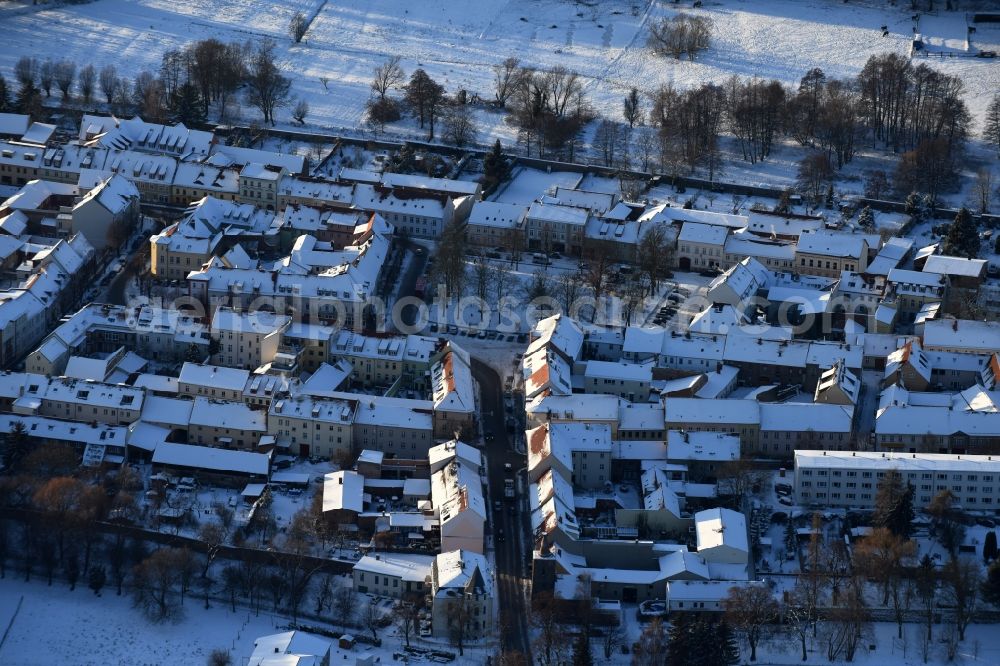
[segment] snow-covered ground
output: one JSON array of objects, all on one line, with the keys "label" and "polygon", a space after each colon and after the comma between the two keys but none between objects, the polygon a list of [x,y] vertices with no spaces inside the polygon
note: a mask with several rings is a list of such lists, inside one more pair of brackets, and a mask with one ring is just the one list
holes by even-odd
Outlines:
[{"label": "snow-covered ground", "polygon": [[[202,599],[194,595],[186,599],[181,616],[176,621],[157,624],[149,623],[132,604],[129,596],[118,597],[107,587],[98,598],[83,583],[72,593],[64,582],[57,580],[51,588],[39,579],[26,583],[10,575],[0,581],[0,627],[6,630],[20,602],[21,606],[0,651],[0,663],[21,666],[44,666],[49,664],[147,666],[166,664],[202,665],[214,649],[230,650],[233,664],[246,664],[256,638],[286,630],[288,618],[262,611],[259,615],[239,606],[234,614],[225,602],[215,602],[206,610]],[[330,664],[354,664],[357,657],[371,651],[384,664],[393,662],[392,653],[402,649],[402,640],[392,627],[379,632],[383,647],[371,648],[360,643],[352,650],[343,650],[332,644]],[[490,647],[466,646],[466,655],[451,663],[464,665],[483,664]],[[411,637],[411,643],[421,648],[457,652],[446,643]]]},{"label": "snow-covered ground", "polygon": [[[278,52],[295,76],[294,92],[311,102],[310,124],[353,129],[361,125],[372,69],[390,54],[398,54],[407,73],[421,66],[453,92],[462,87],[489,100],[492,96],[492,65],[509,56],[519,57],[523,64],[543,68],[561,65],[580,73],[596,109],[609,116],[619,117],[622,97],[632,86],[648,91],[663,83],[686,87],[708,81],[721,82],[733,74],[773,78],[794,85],[809,68],[820,67],[831,77],[856,76],[871,55],[888,51],[907,55],[914,25],[906,3],[819,1],[783,0],[717,0],[698,10],[653,0],[608,0],[589,4],[550,0],[462,3],[449,0],[342,0],[334,3],[317,0],[102,0],[81,4],[32,6],[28,0],[19,0],[0,7],[6,45],[0,53],[0,72],[9,75],[16,60],[22,55],[66,57],[81,64],[115,64],[121,74],[157,69],[164,50],[198,39],[246,40],[265,36],[278,42]],[[645,45],[648,22],[680,10],[709,16],[714,23],[711,48],[694,62],[654,57]],[[969,106],[980,119],[989,98],[1000,86],[1000,67],[986,58],[928,58],[929,65],[964,78]],[[921,17],[918,28],[928,41],[957,49],[965,36],[965,12],[942,12]],[[483,137],[511,139],[513,133],[498,114],[482,110],[479,119]],[[293,44],[286,31],[291,17],[298,10],[314,18],[301,44]],[[979,26],[975,46],[1000,51],[1000,27]],[[411,124],[397,129],[412,135],[420,134]],[[888,27],[889,35],[882,37],[881,25]]]}]

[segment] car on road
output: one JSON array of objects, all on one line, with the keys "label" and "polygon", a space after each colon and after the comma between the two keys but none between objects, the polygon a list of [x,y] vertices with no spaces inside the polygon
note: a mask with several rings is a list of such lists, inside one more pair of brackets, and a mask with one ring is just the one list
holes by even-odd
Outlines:
[{"label": "car on road", "polygon": [[484,440],[488,442],[493,441],[494,441],[495,437],[494,433],[490,432],[485,432],[484,435]]},{"label": "car on road", "polygon": [[504,494],[505,498],[509,499],[513,499],[514,495],[514,483],[513,479],[505,479],[504,486]]},{"label": "car on road", "polygon": [[504,531],[502,528],[498,530],[496,539],[498,543],[503,543],[505,540],[505,536]]},{"label": "car on road", "polygon": [[499,500],[495,500],[494,503],[494,510],[496,511],[500,511],[502,506],[502,504]]},{"label": "car on road", "polygon": [[512,467],[511,463],[505,463],[504,465],[505,471],[508,475],[512,473]]}]

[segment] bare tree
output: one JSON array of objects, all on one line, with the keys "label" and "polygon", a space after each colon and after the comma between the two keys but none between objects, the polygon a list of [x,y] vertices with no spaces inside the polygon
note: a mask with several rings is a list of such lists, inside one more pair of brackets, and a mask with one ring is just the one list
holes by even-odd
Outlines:
[{"label": "bare tree", "polygon": [[212,651],[207,658],[207,666],[232,666],[232,657],[228,651],[220,648]]},{"label": "bare tree", "polygon": [[331,616],[341,628],[346,628],[353,620],[356,610],[356,606],[357,594],[352,584],[348,582],[341,581],[337,586],[333,595],[333,601],[331,607]]},{"label": "bare tree", "polygon": [[45,93],[47,97],[51,96],[51,91],[55,76],[55,65],[51,59],[47,59],[39,66],[39,83],[40,87]]},{"label": "bare tree", "polygon": [[981,568],[975,558],[963,558],[951,559],[946,565],[943,572],[943,595],[946,605],[951,607],[959,641],[964,641],[966,630],[974,615],[978,606],[980,587],[982,580]]},{"label": "bare tree", "polygon": [[904,562],[912,558],[916,551],[916,543],[905,539],[895,534],[886,527],[878,527],[856,547],[853,554],[855,567],[882,586],[882,606],[891,604],[896,622],[898,639],[903,637],[903,622],[909,606],[910,589],[905,576]]},{"label": "bare tree", "polygon": [[801,192],[815,205],[821,202],[827,188],[831,183],[834,175],[832,166],[827,154],[818,152],[805,156],[799,163],[797,185]]},{"label": "bare tree", "polygon": [[662,55],[669,55],[677,59],[686,54],[689,60],[694,60],[697,53],[708,48],[711,40],[712,21],[706,17],[688,15],[681,13],[669,18],[664,18],[652,23],[649,30],[648,44],[656,52]]},{"label": "bare tree", "polygon": [[965,525],[959,520],[958,511],[954,505],[955,497],[951,491],[946,489],[939,492],[932,499],[926,510],[931,519],[931,530],[938,543],[948,552],[951,559],[955,559],[965,534]]},{"label": "bare tree", "polygon": [[406,647],[410,645],[410,637],[418,629],[420,614],[420,609],[418,605],[409,601],[403,600],[398,603],[395,607],[395,616],[397,625],[404,638]]},{"label": "bare tree", "polygon": [[594,145],[600,152],[602,156],[603,166],[612,167],[618,165],[618,160],[624,152],[628,134],[620,123],[603,118],[598,124],[595,134]]},{"label": "bare tree", "polygon": [[610,658],[613,652],[618,648],[626,643],[627,639],[627,634],[624,628],[621,624],[605,627],[601,640],[605,658]]},{"label": "bare tree", "polygon": [[373,601],[369,601],[364,607],[362,611],[362,620],[365,627],[371,634],[373,642],[378,640],[377,631],[386,626],[385,618],[377,603]]},{"label": "bare tree", "polygon": [[459,649],[459,655],[464,656],[464,647],[469,631],[469,625],[472,619],[472,607],[464,593],[454,598],[449,598],[445,614],[450,643]]},{"label": "bare tree", "polygon": [[295,43],[300,43],[305,34],[308,27],[308,22],[305,16],[300,12],[296,12],[291,18],[289,26],[289,34]]},{"label": "bare tree", "polygon": [[143,610],[149,619],[155,622],[165,621],[175,616],[180,611],[176,598],[176,590],[178,583],[177,557],[174,548],[160,548],[136,566],[133,575],[134,592],[136,605]]},{"label": "bare tree", "polygon": [[668,663],[668,640],[666,631],[660,617],[655,617],[644,627],[637,644],[632,662],[634,666],[658,666]]},{"label": "bare tree", "polygon": [[81,69],[78,78],[78,88],[85,104],[89,104],[92,100],[95,89],[97,74],[96,70],[92,64],[88,64]]},{"label": "bare tree", "polygon": [[446,107],[442,118],[443,128],[442,138],[444,142],[460,147],[475,143],[477,136],[477,129],[470,109],[467,104],[453,103]]},{"label": "bare tree", "polygon": [[521,83],[521,78],[523,75],[523,71],[520,66],[520,61],[515,57],[508,57],[501,62],[493,66],[495,89],[495,97],[497,102],[501,107],[505,106],[509,98],[514,94],[515,90]]},{"label": "bare tree", "polygon": [[54,64],[54,69],[53,74],[55,82],[61,93],[63,101],[67,100],[75,77],[76,69],[76,65],[73,61],[67,60],[61,60]]},{"label": "bare tree", "polygon": [[118,88],[119,80],[117,75],[117,71],[114,65],[108,64],[101,69],[99,75],[99,86],[102,93],[104,94],[107,104],[111,104]]},{"label": "bare tree", "polygon": [[532,647],[536,654],[547,663],[552,663],[553,654],[559,645],[565,638],[560,629],[558,621],[558,613],[555,600],[550,593],[539,593],[534,600],[530,618],[531,625],[535,628],[537,634],[533,641]]},{"label": "bare tree", "polygon": [[801,658],[804,662],[808,659],[807,644],[808,635],[813,624],[804,587],[800,584],[801,578],[796,581],[796,586],[790,591],[781,609],[783,623],[799,642],[801,649]]},{"label": "bare tree", "polygon": [[750,661],[756,661],[756,649],[764,633],[765,626],[773,622],[778,613],[778,605],[767,586],[737,586],[730,589],[728,595],[723,601],[726,619],[735,630],[741,634],[750,648]]},{"label": "bare tree", "polygon": [[261,111],[265,123],[275,124],[275,110],[288,105],[291,86],[291,80],[283,74],[283,66],[276,61],[274,50],[275,46],[273,41],[265,39],[257,43],[250,57],[246,82],[246,95],[248,103]]},{"label": "bare tree", "polygon": [[36,59],[28,56],[21,56],[15,65],[14,70],[14,74],[19,83],[22,88],[35,85],[39,75],[39,64]]},{"label": "bare tree", "polygon": [[976,198],[980,213],[985,214],[989,213],[994,191],[994,182],[992,170],[986,167],[982,167],[977,170],[977,175],[974,187],[974,193]]},{"label": "bare tree", "polygon": [[300,124],[304,124],[305,119],[309,112],[309,106],[305,98],[300,98],[296,103],[293,109],[292,114],[293,119]]},{"label": "bare tree", "polygon": [[405,75],[400,64],[401,60],[401,56],[392,56],[385,62],[377,67],[374,72],[373,80],[371,84],[371,89],[378,94],[379,99],[385,99],[389,90],[400,85],[404,81]]}]

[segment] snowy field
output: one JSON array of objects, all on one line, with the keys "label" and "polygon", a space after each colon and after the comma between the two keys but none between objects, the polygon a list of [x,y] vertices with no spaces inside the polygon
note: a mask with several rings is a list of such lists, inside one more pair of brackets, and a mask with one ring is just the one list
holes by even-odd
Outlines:
[{"label": "snowy field", "polygon": [[[75,666],[157,666],[167,664],[202,665],[214,649],[230,650],[233,665],[247,664],[256,638],[285,630],[289,619],[262,611],[258,616],[240,606],[233,614],[226,603],[213,602],[211,609],[204,609],[203,600],[195,595],[185,601],[182,616],[176,622],[151,624],[133,607],[129,596],[118,597],[107,587],[98,598],[83,584],[71,593],[64,582],[57,580],[50,588],[38,577],[27,583],[9,574],[0,581],[0,636],[6,629],[23,595],[23,601],[0,652],[0,665],[45,666],[51,664],[71,664]],[[394,627],[381,631],[382,648],[371,648],[360,643],[351,651],[332,646],[330,664],[354,664],[357,657],[371,650],[384,664],[393,662],[392,653],[402,649],[402,641]],[[466,646],[466,655],[451,663],[463,665],[484,664],[488,647]],[[411,637],[411,643],[425,649],[454,650],[445,643]]]},{"label": "snowy field", "polygon": [[[343,130],[360,126],[372,71],[389,54],[399,54],[408,73],[422,66],[452,92],[462,87],[487,99],[492,97],[492,65],[508,56],[518,56],[523,64],[543,68],[562,65],[583,75],[588,95],[600,112],[619,118],[622,96],[633,86],[647,91],[665,83],[685,87],[708,81],[721,82],[731,75],[772,77],[794,85],[809,68],[820,67],[831,77],[854,77],[871,55],[887,51],[907,54],[914,24],[902,1],[894,8],[881,1],[799,0],[721,0],[687,12],[705,14],[715,22],[711,48],[694,63],[654,57],[645,45],[648,22],[678,10],[672,3],[637,0],[606,0],[587,4],[562,0],[517,0],[465,3],[452,0],[341,0],[333,3],[316,0],[102,0],[79,5],[34,6],[27,0],[0,5],[6,45],[0,56],[0,71],[9,76],[16,60],[24,54],[44,58],[51,54],[100,67],[113,62],[121,75],[158,67],[163,51],[197,39],[245,40],[260,37],[273,37],[296,79],[293,91],[311,102],[310,123]],[[981,118],[989,96],[1000,88],[1000,70],[995,61],[972,58],[930,58],[930,65],[965,78],[967,102],[975,115]],[[921,18],[918,28],[930,44],[953,50],[961,47],[965,34],[964,12],[942,12]],[[480,112],[481,140],[495,136],[512,138],[499,113]],[[290,18],[297,10],[313,19],[302,43],[294,45],[286,33]],[[979,26],[975,46],[1000,51],[1000,27]],[[396,129],[414,136],[419,132],[410,124]],[[881,25],[885,24],[890,36],[882,37]]]}]

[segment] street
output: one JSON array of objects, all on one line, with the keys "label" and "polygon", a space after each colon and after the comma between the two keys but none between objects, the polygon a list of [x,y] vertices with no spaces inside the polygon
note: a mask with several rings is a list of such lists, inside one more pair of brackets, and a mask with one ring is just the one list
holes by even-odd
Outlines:
[{"label": "street", "polygon": [[[489,502],[492,512],[492,532],[495,549],[496,572],[500,609],[499,624],[501,643],[504,649],[530,655],[527,561],[530,551],[528,515],[520,509],[525,508],[519,483],[513,501],[504,499],[504,480],[523,473],[526,459],[510,448],[510,439],[506,430],[502,380],[494,370],[480,361],[473,359],[472,372],[480,387],[483,434],[492,434],[493,439],[485,444],[489,479]],[[501,507],[500,511],[493,510],[498,500]],[[505,466],[509,462],[511,469],[509,476]],[[498,538],[501,531],[505,537],[501,542]]]}]

